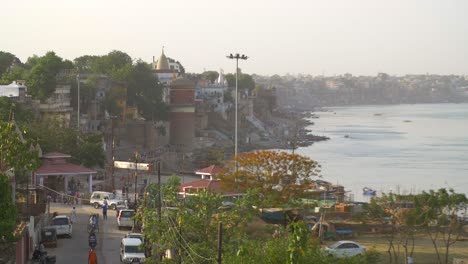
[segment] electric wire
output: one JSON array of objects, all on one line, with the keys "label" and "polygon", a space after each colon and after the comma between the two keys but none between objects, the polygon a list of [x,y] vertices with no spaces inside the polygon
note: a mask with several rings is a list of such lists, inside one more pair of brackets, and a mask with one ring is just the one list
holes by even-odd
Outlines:
[{"label": "electric wire", "polygon": [[[214,258],[207,258],[203,256],[202,256],[195,251],[189,244],[182,235],[178,231],[177,233],[181,238],[182,240],[186,245],[195,255],[204,260],[214,260]],[[171,223],[171,224],[175,226],[175,224],[171,218],[169,216],[168,218]],[[165,207],[165,210],[167,210],[167,207]],[[175,232],[174,230],[173,232]]]}]

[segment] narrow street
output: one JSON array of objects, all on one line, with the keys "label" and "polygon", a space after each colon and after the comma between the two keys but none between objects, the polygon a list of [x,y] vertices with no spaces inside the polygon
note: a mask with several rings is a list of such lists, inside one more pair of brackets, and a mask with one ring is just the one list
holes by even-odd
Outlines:
[{"label": "narrow street", "polygon": [[[102,209],[95,209],[89,205],[76,205],[77,218],[77,222],[73,224],[73,234],[72,238],[62,237],[58,238],[57,248],[47,248],[48,255],[56,255],[57,259],[57,263],[75,264],[80,264],[87,263],[88,253],[89,248],[88,243],[88,239],[87,226],[88,218],[91,213],[100,213],[99,226],[100,230],[96,233],[98,240],[98,244],[95,250],[97,254],[99,264],[107,264],[120,263],[119,254],[119,249],[121,240],[126,233],[130,232],[130,230],[118,230],[116,219],[116,212],[112,210],[108,210],[108,220],[102,219]],[[50,213],[57,212],[59,215],[64,214],[70,216],[73,205],[66,205],[55,203],[51,203]]]}]

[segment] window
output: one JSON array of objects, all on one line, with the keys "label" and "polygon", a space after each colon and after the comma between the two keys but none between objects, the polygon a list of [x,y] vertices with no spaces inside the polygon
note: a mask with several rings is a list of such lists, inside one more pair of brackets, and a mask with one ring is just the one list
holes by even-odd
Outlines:
[{"label": "window", "polygon": [[346,249],[359,248],[359,246],[355,244],[351,243],[347,243],[340,245],[338,248],[342,249]]},{"label": "window", "polygon": [[125,246],[125,253],[144,253],[144,251],[142,248],[141,250],[139,246]]},{"label": "window", "polygon": [[52,225],[57,226],[64,225],[68,225],[69,223],[68,219],[66,218],[57,218],[53,220]]},{"label": "window", "polygon": [[121,217],[125,217],[129,218],[134,216],[135,214],[135,212],[131,211],[121,211],[120,217],[121,215]]}]

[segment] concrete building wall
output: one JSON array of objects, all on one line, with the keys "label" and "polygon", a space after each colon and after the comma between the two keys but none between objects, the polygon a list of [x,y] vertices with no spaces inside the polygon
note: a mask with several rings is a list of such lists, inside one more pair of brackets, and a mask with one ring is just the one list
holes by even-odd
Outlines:
[{"label": "concrete building wall", "polygon": [[[170,133],[169,128],[169,124],[166,122],[162,122],[154,124],[153,122],[141,121],[128,121],[125,126],[123,130],[121,130],[122,134],[122,139],[132,144],[142,146],[143,148],[152,149],[163,146],[167,145],[169,142],[169,135]],[[165,130],[165,135],[161,135],[159,132],[159,127],[163,127]]]}]

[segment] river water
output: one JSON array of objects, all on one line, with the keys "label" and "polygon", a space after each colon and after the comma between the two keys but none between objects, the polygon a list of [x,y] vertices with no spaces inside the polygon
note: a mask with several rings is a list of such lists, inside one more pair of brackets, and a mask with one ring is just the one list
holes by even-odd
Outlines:
[{"label": "river water", "polygon": [[403,194],[416,193],[425,190],[443,188],[452,188],[459,192],[468,194],[468,104],[416,104],[414,105],[400,105],[337,107],[327,108],[325,112],[318,112],[319,119],[311,119],[315,124],[308,127],[315,135],[329,136],[330,140],[316,143],[308,147],[299,148],[296,152],[309,157],[319,162],[322,166],[323,179],[335,183],[342,184],[355,201],[368,201],[369,197],[362,194],[362,187],[369,187],[377,190],[378,194],[384,192],[395,192]]}]

